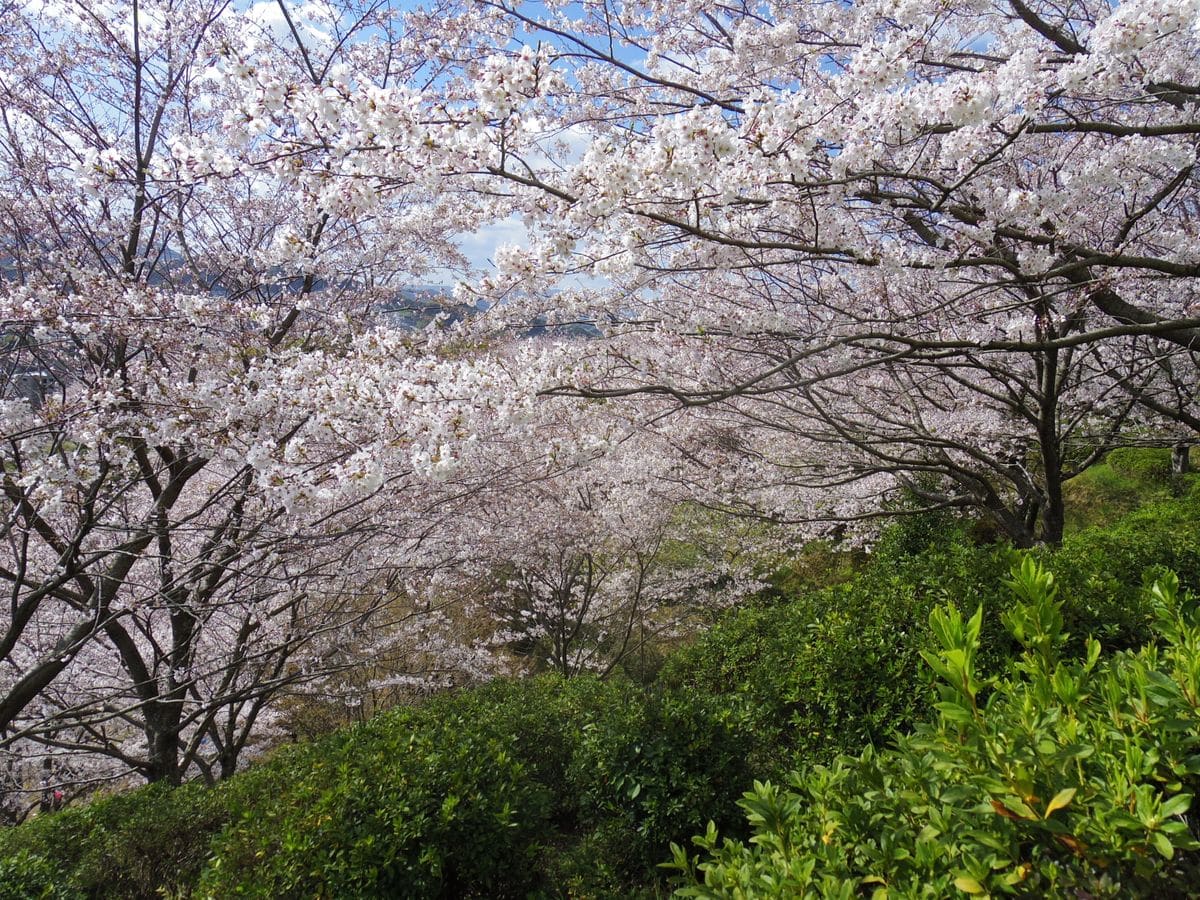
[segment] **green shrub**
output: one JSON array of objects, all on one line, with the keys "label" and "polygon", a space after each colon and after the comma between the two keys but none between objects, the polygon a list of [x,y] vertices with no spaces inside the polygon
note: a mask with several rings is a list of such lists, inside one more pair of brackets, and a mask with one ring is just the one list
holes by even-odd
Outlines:
[{"label": "green shrub", "polygon": [[1147,500],[1148,491],[1156,495],[1166,494],[1165,486],[1153,485],[1148,489],[1145,484],[1118,471],[1103,462],[1091,467],[1065,483],[1063,487],[1066,533],[1070,535],[1086,528],[1108,525],[1137,509]]},{"label": "green shrub", "polygon": [[[208,852],[208,840],[224,823],[227,815],[216,793],[198,784],[175,789],[162,785],[153,785],[57,813],[40,815],[21,827],[0,830],[0,866],[19,867],[19,859],[45,861],[53,877],[53,883],[63,896],[130,898],[158,898],[166,891],[178,891],[193,883]],[[25,866],[32,878],[40,869],[31,863]],[[25,890],[29,896],[40,896],[30,887]]]},{"label": "green shrub", "polygon": [[1059,574],[1067,629],[1077,635],[1094,635],[1110,648],[1122,649],[1140,646],[1148,638],[1151,613],[1140,583],[1164,568],[1176,572],[1185,590],[1200,591],[1200,503],[1186,498],[1152,503],[1106,528],[1092,528],[1068,536],[1059,550],[1041,552],[1040,557]]},{"label": "green shrub", "polygon": [[944,548],[966,542],[968,522],[949,510],[926,510],[919,507],[920,501],[915,498],[910,502],[902,504],[896,509],[896,517],[884,530],[870,553],[875,560],[906,558],[918,555],[932,548]]},{"label": "green shrub", "polygon": [[579,800],[579,814],[590,848],[619,875],[644,880],[670,844],[690,834],[695,822],[717,817],[734,825],[735,802],[751,774],[747,763],[748,735],[727,719],[722,705],[700,695],[664,694],[596,709],[588,718],[569,768],[570,784]]},{"label": "green shrub", "polygon": [[539,785],[530,782],[511,736],[460,714],[442,718],[405,711],[344,732],[271,768],[275,792],[235,811],[235,819],[213,844],[213,857],[200,882],[199,896],[319,896],[356,897],[409,896],[521,896],[532,880],[530,863],[538,840],[545,831],[549,799]]},{"label": "green shrub", "polygon": [[852,579],[866,558],[862,550],[847,550],[831,542],[819,540],[807,544],[797,550],[775,569],[764,576],[765,586],[759,593],[757,601],[764,604],[786,602],[798,595]]},{"label": "green shrub", "polygon": [[663,679],[677,689],[722,697],[741,716],[748,731],[755,736],[751,763],[760,771],[782,773],[799,759],[827,760],[839,752],[857,752],[865,745],[886,743],[896,730],[906,730],[920,714],[927,677],[919,655],[930,639],[916,623],[923,621],[934,606],[952,596],[964,603],[978,603],[995,594],[995,580],[1006,568],[1007,555],[995,550],[956,544],[929,548],[913,558],[899,554],[877,557],[851,581],[792,598],[790,603],[735,610],[693,645],[668,662]]},{"label": "green shrub", "polygon": [[1069,534],[1084,528],[1110,525],[1147,505],[1174,496],[1192,496],[1200,490],[1200,475],[1194,473],[1181,476],[1171,475],[1171,450],[1156,448],[1125,448],[1111,451],[1105,460],[1085,470],[1063,486],[1063,498],[1066,502],[1067,530]]},{"label": "green shrub", "polygon": [[566,774],[574,748],[580,739],[583,717],[588,710],[624,701],[626,685],[619,682],[604,682],[587,676],[565,679],[555,675],[545,675],[518,681],[498,681],[456,694],[434,698],[421,709],[422,717],[458,716],[503,732],[513,740],[529,778],[553,791],[555,805],[572,804],[574,799],[566,796]]},{"label": "green shrub", "polygon": [[62,884],[54,864],[47,858],[23,849],[0,857],[0,900],[63,900],[72,896],[72,892]]},{"label": "green shrub", "polygon": [[1092,466],[1063,485],[1068,534],[1084,528],[1116,524],[1121,518],[1147,505],[1175,496],[1191,496],[1194,501],[1200,489],[1200,475],[1194,473],[1180,477],[1171,475],[1171,451],[1163,448],[1121,448],[1110,452],[1102,462]]},{"label": "green shrub", "polygon": [[19,897],[300,896],[391,897],[560,895],[564,889],[588,896],[632,896],[662,880],[653,866],[669,848],[708,817],[736,825],[736,799],[750,775],[746,763],[747,738],[725,707],[704,697],[645,691],[626,680],[544,678],[502,683],[433,699],[420,707],[400,710],[309,744],[281,748],[272,758],[218,786],[150,787],[51,815],[0,833],[0,866]]},{"label": "green shrub", "polygon": [[1005,678],[990,682],[978,670],[982,607],[967,621],[953,605],[932,613],[930,622],[940,648],[924,656],[940,680],[936,718],[886,752],[839,758],[793,776],[789,790],[760,781],[741,803],[755,834],[750,841],[719,840],[716,827],[694,840],[704,855],[692,857],[675,845],[671,867],[681,873],[680,897],[777,897],[936,896],[1014,894],[1043,897],[1190,896],[1200,874],[1200,844],[1184,816],[1200,783],[1200,621],[1195,604],[1182,601],[1175,578],[1163,577],[1149,593],[1158,644],[1100,659],[1100,644],[1091,640],[1083,660],[1064,656],[1063,612],[1053,578],[1028,558],[1009,582],[1018,597],[1002,618],[1023,651]]},{"label": "green shrub", "polygon": [[565,891],[587,896],[629,897],[658,880],[655,867],[673,840],[680,840],[692,831],[696,822],[712,818],[737,825],[735,802],[751,774],[747,762],[749,737],[723,705],[703,696],[647,690],[625,680],[542,678],[524,683],[500,682],[431,704],[424,712],[443,716],[449,708],[476,722],[487,720],[513,738],[530,783],[544,789],[551,802],[548,814],[551,827],[535,849],[538,888],[556,897]]},{"label": "green shrub", "polygon": [[[698,641],[668,662],[662,678],[676,688],[722,697],[756,737],[751,758],[756,771],[778,775],[800,760],[823,763],[839,753],[857,754],[865,746],[886,744],[894,734],[906,732],[921,717],[928,674],[919,654],[933,646],[930,634],[919,626],[938,605],[953,601],[964,612],[981,604],[1002,609],[1010,601],[999,580],[1012,563],[1013,551],[1005,547],[975,547],[950,528],[951,540],[926,544],[918,554],[909,551],[926,540],[925,529],[906,529],[887,534],[868,563],[848,582],[733,611]],[[1069,536],[1060,548],[1040,548],[1035,557],[1062,574],[1059,585],[1066,629],[1079,636],[1066,650],[1082,656],[1087,635],[1094,635],[1114,650],[1138,647],[1148,639],[1152,612],[1141,589],[1143,579],[1167,568],[1178,573],[1184,588],[1200,592],[1200,504],[1185,498],[1151,504],[1110,527],[1088,529]],[[1019,647],[995,621],[987,623],[981,667],[991,673],[1001,672]]]},{"label": "green shrub", "polygon": [[1113,471],[1144,483],[1166,483],[1171,474],[1171,461],[1172,451],[1167,448],[1119,448],[1109,452],[1104,461]]},{"label": "green shrub", "polygon": [[630,682],[545,677],[525,682],[500,683],[433,700],[419,708],[394,713],[289,754],[232,781],[230,789],[233,823],[213,842],[212,861],[201,879],[199,896],[521,896],[573,886],[591,896],[626,896],[655,879],[654,866],[670,846],[707,818],[729,819],[748,776],[745,738],[727,721],[722,708],[704,698],[648,695]]}]

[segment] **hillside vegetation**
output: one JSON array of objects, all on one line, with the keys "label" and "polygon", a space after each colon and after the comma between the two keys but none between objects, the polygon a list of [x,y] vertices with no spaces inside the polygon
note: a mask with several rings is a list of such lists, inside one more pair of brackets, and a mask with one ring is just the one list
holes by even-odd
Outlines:
[{"label": "hillside vegetation", "polygon": [[972,540],[968,524],[930,514],[902,520],[846,579],[789,575],[669,659],[654,681],[541,678],[499,682],[394,710],[314,742],[279,748],[270,758],[214,788],[153,786],[32,820],[0,834],[0,897],[518,897],[737,896],[931,896],[1025,894],[1032,896],[1185,896],[1199,875],[1196,830],[1186,817],[1200,772],[1200,624],[1189,596],[1200,594],[1200,483],[1194,475],[1171,481],[1146,452],[1114,458],[1070,487],[1075,527],[1060,548],[1021,552]]}]

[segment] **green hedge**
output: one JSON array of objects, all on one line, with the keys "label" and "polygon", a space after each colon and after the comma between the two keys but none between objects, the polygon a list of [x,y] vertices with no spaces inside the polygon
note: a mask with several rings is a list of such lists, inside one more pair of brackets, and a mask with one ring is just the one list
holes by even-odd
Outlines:
[{"label": "green hedge", "polygon": [[[1068,530],[1115,524],[1122,517],[1148,504],[1172,497],[1189,495],[1194,499],[1200,498],[1200,475],[1193,473],[1179,477],[1171,475],[1171,451],[1164,448],[1122,448],[1110,452],[1103,461],[1088,468],[1063,486]],[[1193,459],[1200,458],[1194,450]]]},{"label": "green hedge", "polygon": [[544,831],[550,798],[528,777],[512,737],[486,723],[451,715],[443,719],[414,715],[386,717],[322,743],[319,749],[272,768],[276,790],[251,805],[232,807],[233,821],[212,843],[213,858],[201,877],[199,894],[206,897],[353,896],[497,896],[522,894],[529,886],[534,842]]},{"label": "green hedge", "polygon": [[622,681],[541,679],[520,683],[501,683],[381,717],[269,768],[278,790],[233,809],[234,822],[212,844],[212,860],[201,878],[200,896],[523,896],[573,883],[595,895],[622,896],[651,880],[670,843],[688,835],[697,821],[713,818],[735,824],[735,802],[751,775],[746,765],[748,739],[708,697],[659,696]]},{"label": "green hedge", "polygon": [[1166,483],[1171,475],[1172,450],[1168,448],[1121,448],[1110,451],[1103,460],[1110,468],[1123,475],[1145,483]]},{"label": "green hedge", "polygon": [[157,785],[105,798],[54,814],[40,815],[21,827],[0,830],[0,898],[32,897],[159,898],[163,891],[177,892],[194,883],[208,853],[208,841],[227,820],[223,793],[194,783],[174,790]]},{"label": "green hedge", "polygon": [[863,746],[886,743],[897,728],[903,729],[920,714],[927,680],[919,656],[929,641],[920,625],[932,607],[953,595],[965,603],[978,602],[992,594],[996,577],[1006,569],[1005,554],[958,544],[927,549],[914,557],[877,558],[851,581],[794,598],[789,602],[734,611],[695,643],[669,661],[662,677],[676,689],[722,697],[743,716],[749,731],[757,736],[753,763],[758,772],[782,773],[799,759],[825,760],[840,752],[858,752]]},{"label": "green hedge", "polygon": [[[1013,560],[1013,551],[1001,546],[976,547],[951,526],[943,543],[889,538],[853,580],[779,601],[734,610],[694,644],[668,661],[661,677],[676,689],[724,697],[757,736],[754,763],[758,772],[779,775],[798,760],[824,762],[839,753],[857,753],[866,745],[882,746],[920,719],[928,674],[919,654],[931,648],[931,637],[921,625],[935,607],[950,601],[966,612],[981,604],[1000,609],[1009,601],[1000,580]],[[1066,627],[1074,636],[1071,652],[1083,653],[1085,639],[1091,634],[1113,649],[1137,648],[1148,638],[1151,615],[1141,588],[1144,579],[1169,568],[1178,573],[1185,589],[1200,590],[1200,502],[1184,498],[1160,501],[1122,519],[1113,527],[1088,529],[1069,536],[1061,547],[1040,549],[1035,556],[1061,574],[1060,583]],[[1019,648],[994,621],[985,625],[983,667],[992,672],[1000,671]]]},{"label": "green hedge", "polygon": [[164,893],[200,897],[495,897],[558,896],[565,885],[586,896],[632,896],[659,880],[656,864],[701,821],[715,819],[737,829],[736,800],[750,779],[748,735],[712,699],[648,692],[629,682],[547,678],[494,684],[387,714],[314,743],[289,748],[215,789],[150,787],[58,813],[0,833],[1,897],[160,897]]},{"label": "green hedge", "polygon": [[1188,818],[1200,780],[1200,614],[1179,592],[1174,576],[1165,577],[1146,594],[1155,614],[1155,646],[1101,657],[1101,644],[1091,641],[1083,659],[1064,654],[1063,613],[1053,578],[1027,558],[1010,583],[1016,593],[1002,618],[1023,650],[1003,679],[987,680],[977,666],[983,607],[967,620],[954,605],[934,611],[929,620],[937,647],[924,657],[939,679],[935,718],[883,753],[866,752],[792,774],[787,790],[759,781],[741,804],[755,833],[749,841],[721,839],[715,825],[694,840],[703,852],[694,856],[675,845],[672,867],[681,873],[679,896],[702,898],[1027,896],[1036,897],[1192,897],[1200,878],[1200,834]]}]

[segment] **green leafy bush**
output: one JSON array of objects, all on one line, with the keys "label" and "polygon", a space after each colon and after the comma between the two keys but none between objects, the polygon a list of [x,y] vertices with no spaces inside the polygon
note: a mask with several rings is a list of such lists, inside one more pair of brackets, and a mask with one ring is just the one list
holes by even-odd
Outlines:
[{"label": "green leafy bush", "polygon": [[[906,732],[921,716],[929,676],[920,654],[934,646],[932,636],[919,625],[935,607],[951,601],[963,612],[981,604],[1002,609],[1009,601],[1000,579],[1010,566],[1014,552],[1005,547],[975,547],[960,539],[924,544],[924,550],[909,552],[928,537],[923,526],[912,533],[906,527],[898,537],[892,531],[854,579],[819,590],[807,590],[789,599],[735,610],[689,648],[669,660],[662,678],[676,688],[725,698],[756,737],[752,762],[757,771],[776,776],[799,761],[823,763],[838,753],[857,753],[866,745],[884,746],[894,734]],[[1141,587],[1143,578],[1169,568],[1178,573],[1185,588],[1200,592],[1200,505],[1188,498],[1151,504],[1110,527],[1089,529],[1070,536],[1060,548],[1040,548],[1035,557],[1062,574],[1060,594],[1066,630],[1080,636],[1066,647],[1068,654],[1085,654],[1084,636],[1094,635],[1114,650],[1138,647],[1148,639],[1152,613]],[[986,623],[981,668],[988,673],[1000,673],[1019,647],[995,620]]]},{"label": "green leafy bush", "polygon": [[37,819],[0,833],[0,872],[12,897],[296,896],[558,896],[564,889],[588,896],[630,896],[655,887],[657,861],[700,822],[710,818],[736,825],[736,800],[751,774],[745,763],[748,738],[724,707],[707,697],[647,691],[629,682],[545,677],[523,682],[501,682],[377,717],[371,723],[304,745],[283,748],[271,758],[215,788],[154,786]]},{"label": "green leafy bush", "polygon": [[736,826],[736,800],[751,775],[746,759],[749,737],[722,705],[705,696],[645,690],[627,681],[546,677],[527,682],[493,684],[426,707],[428,715],[443,715],[449,707],[475,722],[487,721],[511,734],[530,782],[543,788],[550,799],[549,828],[535,849],[539,888],[556,897],[566,890],[587,896],[631,896],[655,882],[655,867],[673,840],[684,839],[698,821],[714,818]]},{"label": "green leafy bush", "polygon": [[49,859],[24,849],[0,857],[0,900],[58,900],[72,897],[72,892],[62,884],[54,865]]},{"label": "green leafy bush", "polygon": [[501,896],[522,894],[531,878],[530,861],[537,838],[545,831],[549,799],[539,785],[529,781],[511,736],[458,714],[442,718],[406,713],[381,717],[365,726],[349,730],[271,768],[275,792],[235,811],[234,822],[214,841],[212,861],[201,878],[199,894],[206,897],[253,896]]},{"label": "green leafy bush", "polygon": [[1200,477],[1196,473],[1174,477],[1171,473],[1171,451],[1164,448],[1121,448],[1110,452],[1103,461],[1088,468],[1065,484],[1066,517],[1069,531],[1076,531],[1082,528],[1115,524],[1120,518],[1145,506],[1175,496],[1187,495],[1195,501],[1200,484]]},{"label": "green leafy bush", "polygon": [[1172,451],[1167,448],[1119,448],[1109,452],[1104,461],[1112,470],[1141,482],[1156,482],[1165,483],[1171,475],[1171,461]]},{"label": "green leafy bush", "polygon": [[1195,604],[1182,600],[1174,576],[1162,577],[1148,593],[1157,644],[1101,659],[1101,645],[1092,639],[1082,660],[1064,655],[1063,611],[1053,577],[1028,558],[1008,582],[1018,598],[1002,619],[1023,650],[1005,678],[990,681],[978,669],[982,608],[967,620],[953,605],[935,611],[929,619],[939,648],[923,655],[939,679],[936,718],[883,754],[872,750],[794,775],[788,790],[760,781],[741,803],[755,834],[750,841],[720,840],[715,826],[695,841],[704,855],[691,857],[676,844],[670,866],[683,876],[679,896],[700,897],[908,896],[923,897],[1018,894],[1038,897],[1189,896],[1200,875],[1200,844],[1185,818],[1200,780],[1200,621]]},{"label": "green leafy bush", "polygon": [[1140,583],[1166,568],[1176,573],[1185,590],[1200,591],[1200,504],[1187,498],[1150,504],[1109,527],[1088,529],[1067,537],[1060,549],[1040,552],[1039,557],[1058,574],[1067,630],[1079,636],[1074,646],[1082,653],[1082,636],[1094,635],[1110,648],[1123,649],[1140,646],[1148,637],[1152,614]]},{"label": "green leafy bush", "polygon": [[163,785],[154,785],[53,814],[38,816],[23,826],[0,831],[0,872],[6,872],[0,884],[22,884],[20,896],[42,897],[37,888],[46,872],[56,891],[45,896],[79,896],[125,898],[158,898],[164,890],[177,891],[193,883],[206,856],[209,838],[223,825],[227,817],[218,794],[196,783],[173,790]]},{"label": "green leafy bush", "polygon": [[649,695],[629,682],[547,678],[496,685],[433,700],[420,708],[387,715],[235,779],[233,822],[213,843],[213,859],[201,881],[199,896],[521,896],[573,884],[596,896],[621,896],[653,880],[653,866],[669,847],[705,819],[730,817],[750,771],[745,766],[745,741],[707,699]]},{"label": "green leafy bush", "polygon": [[733,612],[686,650],[669,661],[662,678],[676,688],[720,697],[741,716],[755,739],[752,763],[758,771],[781,773],[798,759],[826,761],[838,752],[858,752],[863,746],[886,743],[897,729],[904,730],[919,717],[928,677],[921,663],[920,651],[929,645],[929,637],[915,624],[924,620],[932,608],[952,596],[975,604],[995,594],[995,580],[1006,568],[1007,556],[996,550],[955,544],[928,547],[917,556],[879,555],[852,580],[791,598],[789,603],[753,606]]},{"label": "green leafy bush", "polygon": [[631,879],[652,868],[672,841],[685,838],[696,822],[716,817],[734,825],[735,802],[751,774],[747,764],[748,734],[725,718],[723,708],[707,697],[650,694],[641,701],[597,708],[585,723],[569,769],[569,784],[579,801],[579,816],[588,836],[587,843],[603,860],[610,861],[614,871]]}]

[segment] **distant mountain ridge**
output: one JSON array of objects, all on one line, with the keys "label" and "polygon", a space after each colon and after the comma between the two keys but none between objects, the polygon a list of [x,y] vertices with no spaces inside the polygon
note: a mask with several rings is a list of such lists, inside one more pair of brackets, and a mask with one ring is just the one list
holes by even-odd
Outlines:
[{"label": "distant mountain ridge", "polygon": [[[438,320],[449,326],[487,311],[489,304],[481,299],[473,303],[455,302],[453,288],[445,285],[411,285],[398,288],[376,307],[376,314],[382,323],[408,331],[420,331]],[[215,296],[228,297],[232,292],[221,275],[189,272],[183,257],[175,251],[166,249],[147,278],[147,283],[156,286],[172,284],[178,289],[208,292]],[[552,326],[545,315],[539,315],[518,335],[523,338],[556,337],[595,338],[602,334],[592,322],[580,321]],[[279,271],[268,274],[258,288],[272,298],[302,291],[305,278],[299,275],[288,276]],[[21,267],[11,254],[0,255],[0,280],[21,281]],[[316,277],[309,290],[318,294],[330,289],[331,284],[326,278]],[[354,283],[343,283],[342,288],[354,288]],[[269,280],[272,273],[277,280]]]}]

